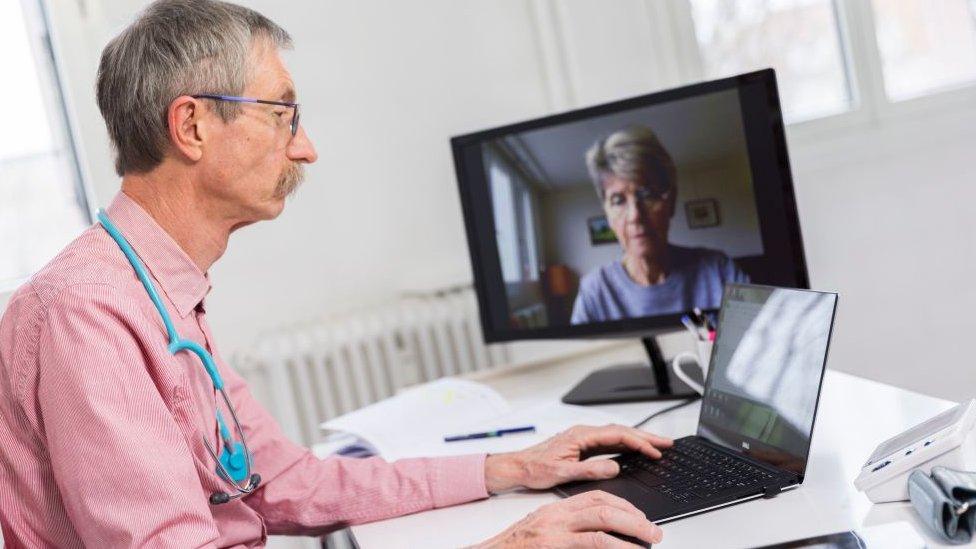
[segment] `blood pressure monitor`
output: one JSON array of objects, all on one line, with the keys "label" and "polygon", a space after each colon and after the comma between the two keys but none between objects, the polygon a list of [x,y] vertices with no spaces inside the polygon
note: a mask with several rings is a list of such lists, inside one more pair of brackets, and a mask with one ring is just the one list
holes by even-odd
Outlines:
[{"label": "blood pressure monitor", "polygon": [[881,443],[870,456],[854,482],[856,488],[864,492],[873,503],[908,500],[907,478],[913,470],[920,469],[928,474],[933,466],[942,466],[963,470],[976,470],[976,440],[971,434],[976,421],[976,398],[958,405]]}]

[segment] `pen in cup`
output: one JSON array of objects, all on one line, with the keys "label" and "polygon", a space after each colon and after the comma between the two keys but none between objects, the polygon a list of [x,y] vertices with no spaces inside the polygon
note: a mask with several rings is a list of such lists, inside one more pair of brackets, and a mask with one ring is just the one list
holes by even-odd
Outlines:
[{"label": "pen in cup", "polygon": [[709,332],[713,332],[715,330],[709,317],[700,308],[696,307],[692,310],[700,320],[700,324]]},{"label": "pen in cup", "polygon": [[708,341],[708,331],[703,329],[702,327],[698,325],[687,315],[682,315],[681,321],[688,331],[699,341]]},{"label": "pen in cup", "polygon": [[443,442],[451,442],[489,438],[499,437],[510,434],[536,432],[535,426],[521,426],[510,428],[500,429],[489,431],[472,433],[459,435],[445,436]]}]

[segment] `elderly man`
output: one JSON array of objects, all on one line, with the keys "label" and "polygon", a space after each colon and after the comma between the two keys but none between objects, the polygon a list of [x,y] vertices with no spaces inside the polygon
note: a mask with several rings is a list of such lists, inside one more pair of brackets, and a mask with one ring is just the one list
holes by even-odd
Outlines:
[{"label": "elderly man", "polygon": [[622,248],[623,259],[599,267],[582,278],[571,317],[572,325],[688,311],[694,308],[718,309],[725,282],[748,282],[748,277],[730,258],[720,251],[677,246],[669,243],[668,236],[677,196],[677,174],[673,159],[650,128],[634,126],[616,132],[594,144],[586,153],[587,168],[610,225]]},{"label": "elderly man", "polygon": [[[103,50],[97,82],[98,102],[115,149],[123,186],[97,224],[81,235],[13,295],[0,325],[0,521],[8,545],[38,547],[218,547],[263,545],[268,534],[321,534],[346,524],[365,522],[474,500],[520,486],[539,489],[576,479],[610,478],[619,472],[613,460],[581,460],[601,451],[631,449],[656,457],[671,441],[622,426],[577,427],[521,452],[385,462],[381,459],[315,458],[309,451],[288,441],[268,413],[254,400],[241,378],[222,361],[206,321],[204,299],[211,286],[207,271],[223,254],[230,234],[242,226],[277,217],[302,178],[302,165],[316,161],[316,150],[299,122],[295,88],[278,52],[291,41],[285,31],[255,11],[211,0],[160,0]],[[657,543],[662,532],[631,505],[607,494],[594,492],[545,506],[485,543],[485,547],[571,546],[632,547],[606,531]]]}]

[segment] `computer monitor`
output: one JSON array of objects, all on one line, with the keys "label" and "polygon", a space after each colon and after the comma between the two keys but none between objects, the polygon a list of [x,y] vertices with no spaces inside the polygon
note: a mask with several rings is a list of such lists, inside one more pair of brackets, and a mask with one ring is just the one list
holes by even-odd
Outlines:
[{"label": "computer monitor", "polygon": [[680,327],[681,317],[696,307],[712,313],[719,307],[725,282],[747,282],[801,288],[809,286],[774,70],[766,69],[458,136],[451,140],[484,336],[487,342],[546,338],[643,337],[654,369],[639,368],[632,371],[655,385],[638,392],[634,379],[608,378],[610,384],[633,389],[617,400],[688,395],[689,390],[671,379],[652,335]]}]

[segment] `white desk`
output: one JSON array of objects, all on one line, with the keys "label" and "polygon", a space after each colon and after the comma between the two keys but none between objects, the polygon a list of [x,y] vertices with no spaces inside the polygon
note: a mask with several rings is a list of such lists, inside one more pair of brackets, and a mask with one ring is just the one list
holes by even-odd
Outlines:
[{"label": "white desk", "polygon": [[[768,500],[756,500],[661,525],[665,534],[662,548],[750,547],[907,519],[932,547],[940,546],[919,521],[907,502],[873,505],[851,483],[878,442],[956,404],[830,370],[824,382],[813,438],[812,451],[803,485]],[[485,540],[540,506],[558,499],[553,493],[520,491],[450,508],[439,509],[351,528],[358,544],[362,549],[404,547],[459,547]],[[555,401],[590,370],[614,363],[644,360],[643,350],[637,345],[625,345],[570,359],[469,376],[493,387],[518,407],[550,400]],[[695,433],[699,408],[698,403],[668,413],[651,421],[644,429],[675,438]],[[637,403],[600,406],[632,424],[670,403]]]}]

